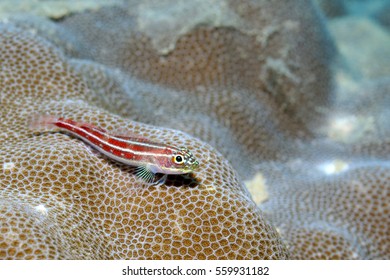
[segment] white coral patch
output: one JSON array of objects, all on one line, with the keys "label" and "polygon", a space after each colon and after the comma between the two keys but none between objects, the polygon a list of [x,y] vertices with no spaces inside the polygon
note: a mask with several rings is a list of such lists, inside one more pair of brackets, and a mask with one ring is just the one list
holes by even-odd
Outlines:
[{"label": "white coral patch", "polygon": [[15,166],[15,163],[11,162],[4,162],[3,165],[3,169],[6,170],[13,170]]},{"label": "white coral patch", "polygon": [[363,136],[372,132],[374,120],[372,116],[364,116],[358,117],[360,116],[346,115],[337,115],[330,119],[327,131],[328,136],[333,140],[340,141],[348,143],[351,142],[355,142],[362,138]]},{"label": "white coral patch", "polygon": [[321,171],[327,175],[332,175],[340,173],[345,171],[349,168],[349,164],[347,162],[340,160],[337,159],[330,162],[326,162],[319,165],[317,168]]},{"label": "white coral patch", "polygon": [[268,193],[267,188],[266,181],[262,173],[256,173],[254,177],[250,180],[244,182],[246,187],[252,196],[253,199],[257,205],[259,205],[267,200],[268,200]]},{"label": "white coral patch", "polygon": [[38,213],[39,214],[43,216],[47,216],[48,212],[48,210],[44,205],[40,204],[40,205],[34,207],[34,208]]}]

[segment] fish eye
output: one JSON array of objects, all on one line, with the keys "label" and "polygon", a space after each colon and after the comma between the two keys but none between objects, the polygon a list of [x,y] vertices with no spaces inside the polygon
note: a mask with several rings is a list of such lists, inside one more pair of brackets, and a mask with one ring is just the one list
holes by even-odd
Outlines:
[{"label": "fish eye", "polygon": [[175,155],[177,156],[173,156],[175,157],[173,158],[175,163],[180,164],[184,163],[183,162],[183,157],[180,155]]}]

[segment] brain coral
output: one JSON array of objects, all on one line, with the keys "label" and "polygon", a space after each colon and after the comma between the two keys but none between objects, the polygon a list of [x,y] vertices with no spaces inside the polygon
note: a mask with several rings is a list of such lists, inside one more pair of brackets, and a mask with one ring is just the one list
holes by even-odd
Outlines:
[{"label": "brain coral", "polygon": [[[208,145],[181,132],[149,126],[118,117],[92,104],[91,91],[81,77],[66,63],[66,59],[54,46],[30,33],[8,25],[1,25],[0,49],[1,70],[0,74],[1,98],[1,174],[1,222],[0,253],[2,258],[88,258],[92,259],[129,258],[201,259],[230,258],[286,258],[286,252],[275,230],[263,217],[229,164],[221,155]],[[163,142],[190,147],[194,153],[203,163],[195,180],[190,178],[178,178],[170,180],[166,186],[149,186],[132,175],[129,169],[119,166],[96,154],[79,141],[58,133],[35,133],[27,128],[27,119],[37,112],[41,112],[84,120],[113,130],[126,129]]]},{"label": "brain coral", "polygon": [[[146,0],[70,15],[55,23],[27,16],[13,17],[1,26],[0,40],[1,136],[0,162],[1,218],[0,258],[76,258],[85,259],[132,258],[203,259],[228,258],[232,259],[283,258],[313,259],[318,258],[389,258],[388,216],[389,212],[388,158],[389,150],[386,106],[388,99],[378,105],[377,100],[386,95],[386,87],[367,84],[370,94],[360,91],[336,91],[333,85],[335,46],[315,8],[309,0],[267,1],[170,1]],[[132,175],[131,168],[109,161],[78,140],[63,134],[50,131],[35,132],[25,126],[32,114],[43,112],[90,122],[113,131],[128,130],[160,142],[190,147],[202,166],[192,176],[170,176],[166,185],[149,186]],[[257,206],[241,181],[250,179],[256,175],[248,185],[256,200],[260,192],[264,193]]]},{"label": "brain coral", "polygon": [[[389,206],[390,192],[388,163],[382,161],[366,162],[358,158],[348,158],[347,161],[332,162],[328,161],[328,167],[319,160],[317,166],[312,158],[310,164],[318,167],[318,172],[308,167],[306,162],[296,163],[293,170],[282,166],[278,171],[273,170],[265,173],[269,179],[271,199],[262,205],[262,208],[278,226],[281,235],[286,239],[292,258],[301,259],[358,259],[367,258],[372,259],[389,258],[390,246],[389,225]],[[325,175],[320,168],[329,168],[333,164],[336,168],[334,176]],[[310,174],[304,170],[310,170]]]}]

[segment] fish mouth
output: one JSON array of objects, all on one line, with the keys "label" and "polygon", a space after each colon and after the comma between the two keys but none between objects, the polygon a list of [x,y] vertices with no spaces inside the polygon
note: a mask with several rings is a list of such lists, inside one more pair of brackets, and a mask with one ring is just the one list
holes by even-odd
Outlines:
[{"label": "fish mouth", "polygon": [[162,173],[169,174],[174,174],[178,175],[183,174],[187,174],[192,172],[198,169],[199,163],[197,160],[194,161],[190,163],[188,161],[183,167],[177,168],[165,168],[161,170]]},{"label": "fish mouth", "polygon": [[194,161],[192,164],[188,164],[183,171],[183,174],[189,173],[195,171],[197,168],[198,170],[199,164],[199,162],[198,161]]}]

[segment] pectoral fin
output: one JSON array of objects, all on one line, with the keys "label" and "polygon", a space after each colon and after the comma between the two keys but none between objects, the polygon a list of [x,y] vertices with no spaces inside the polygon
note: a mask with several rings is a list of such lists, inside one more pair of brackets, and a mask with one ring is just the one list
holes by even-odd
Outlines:
[{"label": "pectoral fin", "polygon": [[137,176],[149,183],[153,182],[155,177],[155,173],[151,171],[151,169],[147,166],[141,165],[143,166],[140,166],[136,167],[135,172],[136,176]]}]

